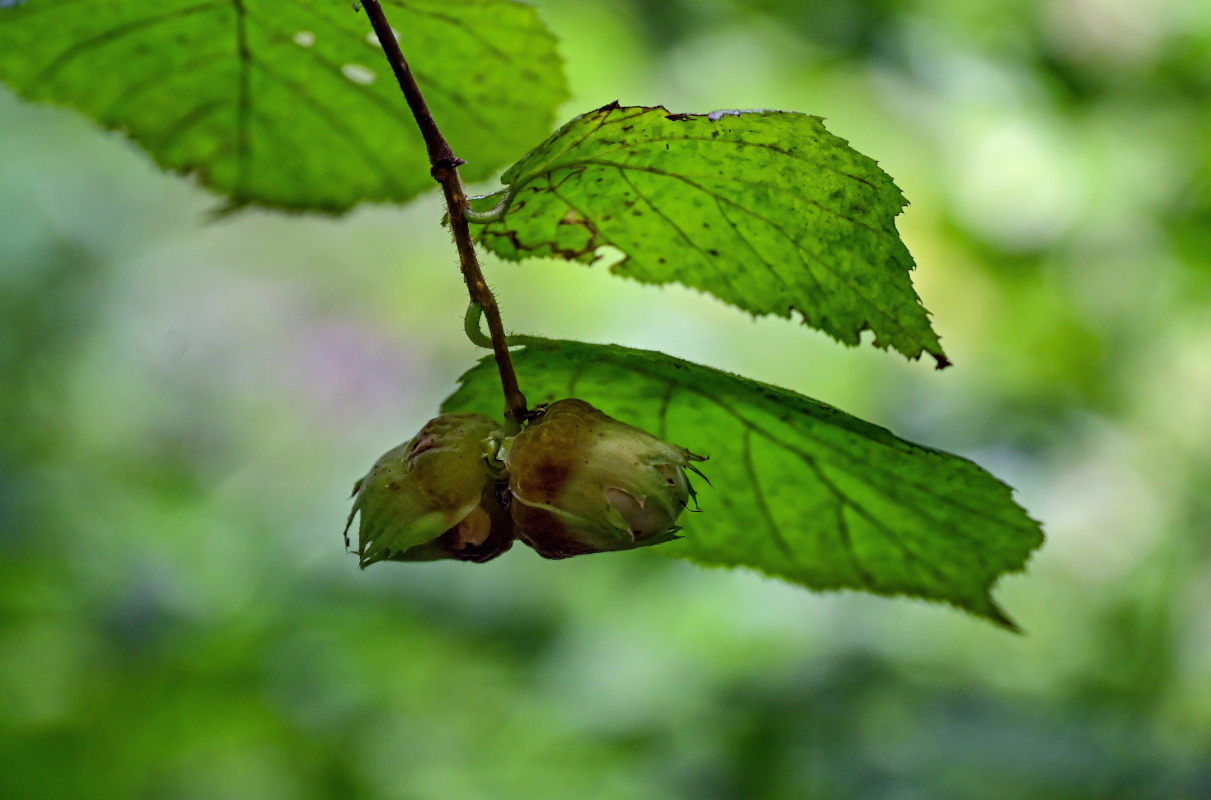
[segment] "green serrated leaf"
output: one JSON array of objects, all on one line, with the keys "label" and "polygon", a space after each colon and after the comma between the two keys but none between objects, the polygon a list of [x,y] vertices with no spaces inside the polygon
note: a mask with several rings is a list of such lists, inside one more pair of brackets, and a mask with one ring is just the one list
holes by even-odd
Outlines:
[{"label": "green serrated leaf", "polygon": [[[367,19],[346,0],[103,0],[87,3],[34,0],[0,11],[0,78],[24,97],[72,106],[110,128],[125,131],[167,169],[196,174],[204,184],[231,197],[231,205],[256,204],[297,210],[344,211],[361,201],[404,201],[433,186],[425,148]],[[530,6],[507,0],[384,0],[384,5],[434,115],[457,154],[469,162],[462,172],[468,180],[481,180],[549,130],[555,107],[567,95],[554,39]]]},{"label": "green serrated leaf", "polygon": [[863,330],[873,330],[877,347],[892,347],[913,359],[929,352],[941,368],[949,364],[908,275],[914,264],[896,229],[894,220],[906,203],[897,186],[875,163],[826,130],[818,117],[783,111],[726,111],[706,115],[672,114],[662,107],[622,107],[612,104],[573,119],[501,176],[506,190],[474,200],[473,210],[485,212],[507,196],[502,215],[479,230],[480,242],[505,259],[545,256],[592,263],[603,245],[615,247],[627,256],[612,271],[650,284],[675,282],[706,291],[753,314],[789,317],[798,311],[805,323],[856,346]]},{"label": "green serrated leaf", "polygon": [[[661,551],[707,564],[748,566],[814,589],[859,589],[885,595],[905,594],[949,603],[1007,627],[1015,627],[993,602],[989,591],[1000,575],[1022,569],[1030,553],[1043,542],[1040,527],[1013,501],[1011,489],[968,459],[904,441],[886,430],[802,395],[651,351],[525,337],[525,348],[514,352],[514,363],[532,404],[575,395],[609,414],[711,458],[703,467],[713,486],[699,488],[702,513],[682,515],[683,539],[660,547]],[[499,412],[500,394],[495,364],[490,356],[462,376],[460,389],[443,404],[444,411]]]}]

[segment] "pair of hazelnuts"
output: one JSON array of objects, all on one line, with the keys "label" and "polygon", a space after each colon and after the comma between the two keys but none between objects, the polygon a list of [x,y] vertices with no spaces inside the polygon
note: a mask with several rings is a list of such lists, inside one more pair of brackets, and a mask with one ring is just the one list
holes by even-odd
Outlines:
[{"label": "pair of hazelnuts", "polygon": [[548,559],[659,544],[676,538],[678,517],[695,494],[684,470],[701,474],[692,464],[704,458],[609,416],[579,398],[554,401],[534,415],[519,434],[507,438],[494,420],[477,413],[448,413],[430,420],[413,439],[385,453],[354,487],[354,502],[345,531],[346,547],[354,515],[360,515],[357,551],[362,568],[381,560],[420,561],[447,559],[482,562],[502,554],[518,539]]}]

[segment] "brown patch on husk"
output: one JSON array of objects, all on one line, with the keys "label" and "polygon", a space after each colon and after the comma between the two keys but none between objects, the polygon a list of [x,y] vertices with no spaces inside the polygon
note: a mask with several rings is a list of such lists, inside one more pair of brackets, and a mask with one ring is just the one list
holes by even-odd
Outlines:
[{"label": "brown patch on husk", "polygon": [[569,532],[560,519],[547,509],[532,507],[518,501],[511,504],[511,513],[518,538],[546,559],[561,559],[600,551],[588,545]]}]

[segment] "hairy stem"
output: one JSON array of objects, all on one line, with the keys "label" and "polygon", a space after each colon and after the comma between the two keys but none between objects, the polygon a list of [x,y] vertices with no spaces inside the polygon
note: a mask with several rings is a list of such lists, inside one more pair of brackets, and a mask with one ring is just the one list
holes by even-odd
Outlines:
[{"label": "hairy stem", "polygon": [[486,318],[505,399],[505,418],[511,427],[519,427],[527,411],[525,398],[520,389],[512,363],[497,302],[482,273],[470,233],[467,217],[467,200],[457,168],[466,162],[456,156],[443,136],[426,103],[378,0],[362,0],[362,5],[372,25],[426,144],[433,178],[441,184],[447,203],[449,223],[458,253],[462,275],[472,302],[481,307]]}]

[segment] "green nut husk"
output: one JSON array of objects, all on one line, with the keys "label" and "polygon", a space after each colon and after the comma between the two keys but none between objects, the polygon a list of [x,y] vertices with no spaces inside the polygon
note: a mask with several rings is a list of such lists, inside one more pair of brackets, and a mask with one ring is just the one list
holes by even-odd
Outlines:
[{"label": "green nut husk", "polygon": [[703,458],[611,417],[578,398],[555,401],[501,449],[509,477],[510,511],[517,537],[546,558],[562,558],[589,553],[622,550],[662,543],[676,538],[676,520],[694,494],[684,470]]},{"label": "green nut husk", "polygon": [[503,503],[504,481],[495,457],[503,437],[496,422],[482,415],[470,413],[444,414],[429,421],[412,440],[385,453],[354,487],[353,504],[345,529],[346,547],[350,545],[348,532],[355,515],[360,515],[357,551],[361,568],[381,560],[424,561],[450,558],[467,561],[486,561],[508,550],[514,539],[511,520]]}]

